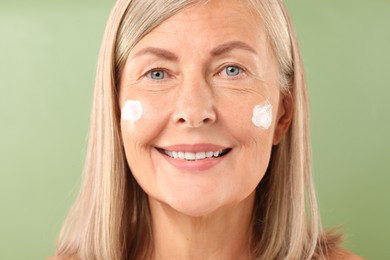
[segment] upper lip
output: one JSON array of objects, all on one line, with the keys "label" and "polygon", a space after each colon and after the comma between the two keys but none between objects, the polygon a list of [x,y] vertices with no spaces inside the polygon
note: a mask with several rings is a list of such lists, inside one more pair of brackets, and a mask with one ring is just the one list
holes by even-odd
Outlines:
[{"label": "upper lip", "polygon": [[204,143],[201,143],[197,144],[179,144],[167,146],[161,146],[156,148],[161,149],[168,151],[184,152],[188,152],[195,153],[200,152],[219,151],[228,149],[231,147],[227,147],[219,145],[213,144]]}]

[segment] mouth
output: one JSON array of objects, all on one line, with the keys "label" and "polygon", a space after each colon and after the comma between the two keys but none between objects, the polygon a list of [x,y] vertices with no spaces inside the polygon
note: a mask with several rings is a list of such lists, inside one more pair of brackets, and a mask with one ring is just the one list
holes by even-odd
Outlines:
[{"label": "mouth", "polygon": [[213,158],[219,158],[224,156],[228,154],[232,149],[230,148],[214,151],[203,151],[197,152],[177,151],[167,150],[160,148],[156,148],[160,153],[164,155],[174,159],[192,161],[203,160]]}]

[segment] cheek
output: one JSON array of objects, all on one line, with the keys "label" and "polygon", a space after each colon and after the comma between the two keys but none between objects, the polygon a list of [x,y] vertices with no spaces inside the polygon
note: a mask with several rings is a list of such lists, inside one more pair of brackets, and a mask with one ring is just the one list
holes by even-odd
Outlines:
[{"label": "cheek", "polygon": [[264,139],[261,143],[266,144],[265,139],[271,139],[273,134],[273,122],[274,114],[273,107],[269,100],[269,99],[261,97],[253,100],[245,100],[241,102],[237,102],[233,106],[231,102],[222,106],[224,109],[220,111],[221,120],[224,125],[229,128],[229,132],[239,139],[241,143],[245,143],[260,139]]},{"label": "cheek", "polygon": [[130,122],[132,124],[133,124],[137,121],[142,118],[143,111],[143,107],[142,106],[141,101],[135,100],[127,100],[123,106],[121,110],[121,118],[122,120]]},{"label": "cheek", "polygon": [[257,127],[260,129],[264,129],[265,130],[270,128],[272,121],[272,116],[273,118],[272,111],[272,106],[269,102],[267,99],[267,101],[263,103],[265,104],[255,105],[253,109],[252,119],[252,123]]},{"label": "cheek", "polygon": [[167,114],[169,113],[167,109],[156,104],[151,100],[127,100],[124,104],[121,110],[121,123],[122,135],[124,138],[128,138],[139,141],[141,143],[148,143],[158,135],[164,127],[166,123]]},{"label": "cheek", "polygon": [[165,127],[167,118],[166,114],[167,110],[162,109],[152,101],[146,98],[140,98],[140,100],[127,100],[122,107],[121,112],[121,133],[126,157],[128,165],[133,175],[141,187],[150,193],[156,189],[155,178],[155,170],[153,162],[153,153],[156,152],[153,146],[154,140],[158,137]]},{"label": "cheek", "polygon": [[239,163],[236,172],[247,177],[242,180],[242,184],[251,185],[260,181],[268,166],[272,147],[273,133],[274,129],[272,104],[265,98],[258,98],[258,99],[239,103],[242,105],[231,106],[227,109],[222,113],[227,131],[236,143],[238,159],[239,162],[246,162],[244,163]]},{"label": "cheek", "polygon": [[162,109],[157,109],[158,106],[152,105],[152,102],[141,100],[127,100],[122,107],[121,112],[121,132],[126,156],[130,165],[134,166],[145,163],[150,157],[150,151],[153,147],[152,146],[153,142],[158,136],[164,127],[166,123],[164,112]]},{"label": "cheek", "polygon": [[[142,102],[138,100],[127,100],[124,104],[121,109],[121,129],[124,146],[126,154],[135,152],[139,138],[141,131],[144,119],[143,118],[145,112],[144,110],[144,106]],[[137,156],[135,154],[127,157]]]}]

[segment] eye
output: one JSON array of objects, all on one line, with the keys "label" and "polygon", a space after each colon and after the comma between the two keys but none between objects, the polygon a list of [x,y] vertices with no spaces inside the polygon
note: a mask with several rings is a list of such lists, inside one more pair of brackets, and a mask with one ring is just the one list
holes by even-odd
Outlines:
[{"label": "eye", "polygon": [[225,69],[227,75],[230,76],[234,77],[235,76],[239,75],[240,71],[241,73],[241,68],[240,68],[237,66],[227,66]]},{"label": "eye", "polygon": [[154,70],[153,70],[147,73],[147,76],[152,79],[155,80],[161,80],[165,78],[166,78],[166,72],[160,69],[156,69]]},{"label": "eye", "polygon": [[219,72],[220,76],[221,76],[229,78],[236,78],[240,76],[244,71],[241,67],[234,65],[230,65],[223,67],[220,73]]}]

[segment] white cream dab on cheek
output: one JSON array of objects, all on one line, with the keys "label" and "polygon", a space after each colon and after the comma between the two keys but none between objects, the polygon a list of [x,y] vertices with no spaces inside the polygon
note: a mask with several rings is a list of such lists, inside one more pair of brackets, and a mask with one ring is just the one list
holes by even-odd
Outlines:
[{"label": "white cream dab on cheek", "polygon": [[268,129],[270,126],[272,122],[272,106],[268,101],[264,104],[260,105],[256,105],[253,109],[252,123],[257,127],[264,129]]},{"label": "white cream dab on cheek", "polygon": [[142,117],[143,110],[141,102],[136,100],[127,100],[123,106],[121,112],[121,118],[126,121],[136,122],[137,121]]}]

